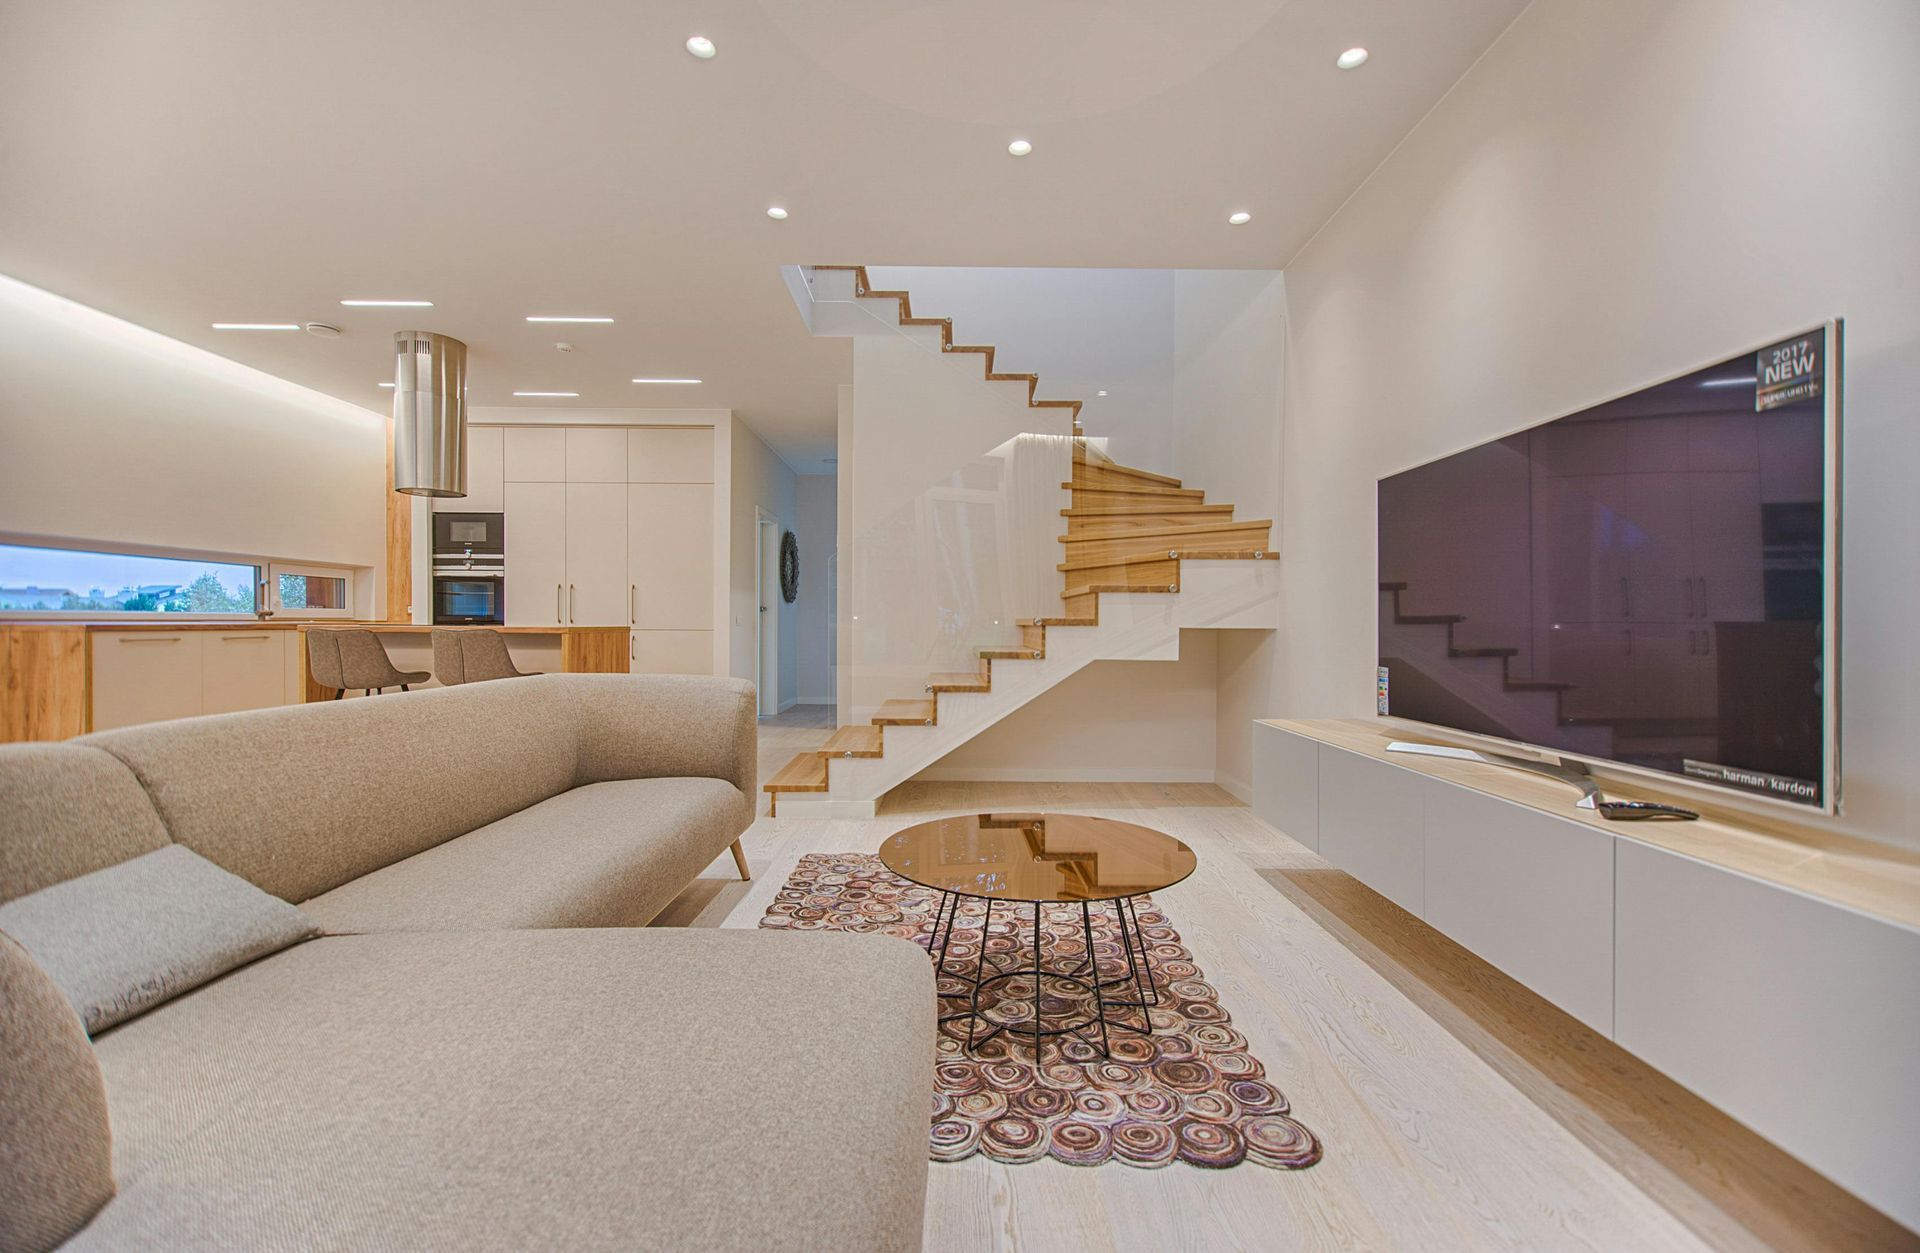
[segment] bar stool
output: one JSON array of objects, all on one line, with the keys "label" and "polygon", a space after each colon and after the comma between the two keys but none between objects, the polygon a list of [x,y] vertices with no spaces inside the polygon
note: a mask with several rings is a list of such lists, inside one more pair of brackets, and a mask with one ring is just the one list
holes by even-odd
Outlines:
[{"label": "bar stool", "polygon": [[528,677],[531,672],[519,671],[512,660],[503,635],[496,630],[481,629],[434,629],[432,635],[436,676],[444,686],[516,677]]},{"label": "bar stool", "polygon": [[403,672],[394,667],[384,647],[373,631],[362,629],[309,629],[306,634],[311,673],[316,684],[336,688],[335,699],[340,699],[348,688],[364,689],[368,695],[378,694],[391,685],[407,692],[410,684],[424,682],[433,676],[428,672]]}]

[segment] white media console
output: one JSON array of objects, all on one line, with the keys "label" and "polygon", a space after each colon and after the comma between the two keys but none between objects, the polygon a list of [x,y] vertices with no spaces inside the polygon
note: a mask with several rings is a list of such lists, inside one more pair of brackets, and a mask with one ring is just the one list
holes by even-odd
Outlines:
[{"label": "white media console", "polygon": [[1698,822],[1610,822],[1575,806],[1579,792],[1553,780],[1478,762],[1386,753],[1394,739],[1432,738],[1416,725],[1388,719],[1255,722],[1252,767],[1253,809],[1267,822],[1907,1226],[1920,1230],[1920,857],[1804,828],[1710,817]]}]

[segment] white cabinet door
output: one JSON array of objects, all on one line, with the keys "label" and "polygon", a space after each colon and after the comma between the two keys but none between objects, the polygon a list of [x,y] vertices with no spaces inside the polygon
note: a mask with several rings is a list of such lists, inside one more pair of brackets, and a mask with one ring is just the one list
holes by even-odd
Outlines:
[{"label": "white cabinet door", "polygon": [[[1585,825],[1456,786],[1433,783],[1428,788],[1423,894],[1425,921],[1601,1033],[1611,1035],[1613,1028],[1613,836]],[[1569,788],[1566,799],[1569,809],[1576,796]]]},{"label": "white cabinet door", "polygon": [[623,483],[627,481],[627,430],[623,427],[566,427],[565,473],[567,482]]},{"label": "white cabinet door", "polygon": [[712,427],[650,427],[629,429],[626,480],[631,483],[667,483],[672,482],[711,483],[714,478]]},{"label": "white cabinet door", "polygon": [[90,642],[92,653],[92,728],[97,731],[135,724],[199,715],[203,710],[202,651],[198,631],[94,632]]},{"label": "white cabinet door", "polygon": [[1415,915],[1422,915],[1425,790],[1436,785],[1417,772],[1351,752],[1324,746],[1319,754],[1319,853],[1331,863]]},{"label": "white cabinet door", "polygon": [[1920,1003],[1920,932],[1624,838],[1618,841],[1616,893],[1616,1042],[1903,1223],[1920,1221]]},{"label": "white cabinet door", "polygon": [[[566,608],[565,621],[570,625],[597,626],[629,626],[629,589],[627,547],[627,486],[623,483],[569,483],[564,486],[566,522],[565,526]],[[510,555],[507,568],[511,579],[515,563]]]},{"label": "white cabinet door", "polygon": [[1693,476],[1678,472],[1627,475],[1628,495],[1629,586],[1625,603],[1626,617],[1637,623],[1676,622],[1686,616],[1687,582],[1692,560],[1691,514],[1689,503]]},{"label": "white cabinet door", "polygon": [[1319,847],[1319,791],[1318,768],[1320,745],[1314,740],[1256,721],[1252,729],[1252,806],[1256,815],[1289,837],[1310,848]]},{"label": "white cabinet door", "polygon": [[508,625],[542,626],[561,625],[565,622],[564,592],[567,579],[567,486],[559,482],[522,483],[509,480],[504,486],[506,559],[505,618]]},{"label": "white cabinet door", "polygon": [[565,480],[566,461],[565,444],[567,431],[562,427],[505,427],[504,431],[503,472],[505,482],[561,482]]},{"label": "white cabinet door", "polygon": [[713,624],[714,565],[713,488],[708,484],[654,483],[627,486],[627,547],[633,625],[643,629],[710,630]]},{"label": "white cabinet door", "polygon": [[458,498],[434,498],[431,503],[432,511],[469,512],[500,512],[503,508],[504,454],[504,427],[469,426],[467,433],[467,496]]},{"label": "white cabinet door", "polygon": [[636,630],[631,633],[630,670],[635,673],[713,674],[712,631],[650,630]]},{"label": "white cabinet door", "polygon": [[252,629],[248,631],[202,633],[202,713],[215,714],[282,705],[285,686],[285,656],[280,636],[295,633]]}]

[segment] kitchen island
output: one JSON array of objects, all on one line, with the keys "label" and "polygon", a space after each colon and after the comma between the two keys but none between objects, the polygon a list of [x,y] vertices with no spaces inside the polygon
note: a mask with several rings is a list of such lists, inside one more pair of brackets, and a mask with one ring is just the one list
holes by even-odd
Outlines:
[{"label": "kitchen island", "polygon": [[[430,626],[386,622],[196,621],[176,623],[150,620],[129,621],[0,622],[0,742],[64,739],[91,731],[166,719],[334,698],[334,690],[311,682],[304,635],[310,629],[362,628],[375,631],[399,668],[432,671]],[[626,627],[449,627],[453,630],[490,629],[506,634],[515,663],[524,670],[624,674],[630,667]]]}]

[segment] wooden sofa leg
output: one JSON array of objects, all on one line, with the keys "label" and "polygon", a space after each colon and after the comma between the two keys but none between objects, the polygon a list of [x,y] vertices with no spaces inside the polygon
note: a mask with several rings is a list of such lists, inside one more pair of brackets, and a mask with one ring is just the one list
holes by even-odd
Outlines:
[{"label": "wooden sofa leg", "polygon": [[750,881],[751,877],[741,841],[737,839],[731,843],[730,849],[742,881]]}]

